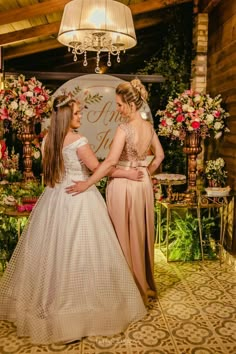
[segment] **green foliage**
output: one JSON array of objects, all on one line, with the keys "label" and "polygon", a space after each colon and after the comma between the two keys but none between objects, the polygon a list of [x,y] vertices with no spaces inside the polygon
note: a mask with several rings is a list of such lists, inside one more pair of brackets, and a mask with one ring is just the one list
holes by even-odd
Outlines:
[{"label": "green foliage", "polygon": [[170,21],[166,24],[162,24],[158,33],[157,31],[157,38],[158,48],[151,58],[145,61],[144,60],[145,66],[139,69],[138,74],[160,74],[165,77],[165,82],[158,84],[159,85],[149,84],[149,93],[153,100],[154,101],[150,102],[153,109],[164,108],[170,95],[172,97],[190,87],[191,64],[192,56],[192,27],[193,23],[192,14],[192,4],[187,4],[184,6],[177,6],[168,10],[170,18]]},{"label": "green foliage", "polygon": [[18,241],[18,231],[21,231],[25,225],[27,221],[27,218],[22,218],[18,220],[17,218],[6,216],[3,211],[0,211],[0,273],[4,270],[7,264],[7,263],[10,259],[13,252]]},{"label": "green foliage", "polygon": [[175,140],[170,140],[169,138],[163,137],[159,137],[161,143],[165,152],[165,158],[162,163],[162,169],[167,173],[171,173],[182,174],[186,175],[187,173],[187,160],[186,155],[183,151],[183,147],[180,142],[181,141]]},{"label": "green foliage", "polygon": [[180,217],[177,213],[173,213],[174,215],[174,221],[171,222],[169,230],[169,259],[173,261],[178,260],[188,261],[191,260],[197,260],[201,258],[200,251],[200,246],[198,228],[198,223],[197,219],[192,216],[192,214],[187,213],[184,219]]},{"label": "green foliage", "polygon": [[0,272],[4,270],[13,252],[18,240],[18,233],[21,233],[27,221],[27,217],[13,217],[5,214],[5,211],[10,208],[14,210],[14,206],[9,206],[4,203],[4,199],[9,196],[13,196],[19,205],[23,197],[39,197],[42,193],[45,187],[35,181],[23,183],[14,183],[2,185],[0,187]]},{"label": "green foliage", "polygon": [[9,171],[5,179],[10,183],[18,182],[22,181],[23,176],[21,171],[15,170],[17,171]]},{"label": "green foliage", "polygon": [[[168,252],[170,261],[190,261],[199,260],[202,258],[201,253],[199,231],[199,226],[198,219],[192,213],[188,212],[182,215],[176,212],[172,212],[172,219],[169,226],[169,239]],[[208,259],[212,259],[216,258],[216,252],[215,243],[211,238],[216,229],[216,223],[215,218],[203,216],[201,221],[202,225],[202,233],[203,237],[204,253]],[[166,220],[163,220],[162,231],[162,239],[166,232]],[[165,245],[165,240],[162,244],[162,246]]]},{"label": "green foliage", "polygon": [[[167,10],[170,20],[168,23],[162,23],[157,34],[158,49],[153,53],[152,57],[144,61],[144,67],[140,68],[137,73],[143,75],[161,74],[166,80],[162,83],[148,84],[149,98],[149,105],[154,116],[158,109],[164,109],[170,96],[174,97],[186,89],[190,88],[191,66],[192,56],[192,28],[193,24],[192,11],[192,4],[184,4]],[[165,158],[162,164],[163,171],[171,173],[185,173],[186,165],[185,156],[182,151],[182,147],[180,144],[170,143],[170,139],[162,138],[160,140],[165,152]],[[153,121],[156,129],[158,125],[159,121],[157,118]]]},{"label": "green foliage", "polygon": [[106,198],[106,192],[107,182],[108,178],[106,177],[102,178],[96,185],[96,186],[103,197],[105,200]]}]

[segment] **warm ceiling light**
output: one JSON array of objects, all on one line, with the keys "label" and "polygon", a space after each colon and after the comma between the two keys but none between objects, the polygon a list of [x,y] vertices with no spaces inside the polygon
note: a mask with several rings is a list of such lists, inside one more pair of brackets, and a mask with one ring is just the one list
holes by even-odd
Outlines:
[{"label": "warm ceiling light", "polygon": [[87,66],[87,51],[92,51],[97,52],[96,68],[94,72],[99,73],[100,71],[99,65],[100,59],[100,54],[107,51],[108,55],[107,66],[111,66],[111,54],[117,56],[117,62],[120,62],[120,53],[125,50],[134,47],[137,43],[132,15],[129,7],[119,2],[111,0],[72,0],[65,6],[58,36],[58,41],[64,45],[68,46],[68,50],[74,54],[74,61],[77,61],[77,55],[84,54],[83,66]]}]

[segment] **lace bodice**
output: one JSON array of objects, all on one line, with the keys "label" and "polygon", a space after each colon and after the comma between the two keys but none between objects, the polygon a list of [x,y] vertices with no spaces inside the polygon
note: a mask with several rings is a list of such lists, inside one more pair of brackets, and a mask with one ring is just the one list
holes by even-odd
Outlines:
[{"label": "lace bodice", "polygon": [[81,177],[87,178],[88,177],[90,173],[88,169],[83,163],[83,162],[79,160],[77,153],[77,149],[82,146],[88,143],[88,142],[87,138],[83,137],[81,137],[81,138],[68,145],[63,148],[63,156],[65,168],[66,175],[75,175]]},{"label": "lace bodice", "polygon": [[138,151],[138,147],[134,142],[135,131],[132,125],[131,125],[127,123],[123,123],[118,126],[125,132],[126,136],[126,142],[123,150],[120,157],[120,161],[137,161],[144,160],[146,159],[153,135],[154,131],[152,128],[152,135],[150,140],[146,142],[144,151],[140,154]]}]

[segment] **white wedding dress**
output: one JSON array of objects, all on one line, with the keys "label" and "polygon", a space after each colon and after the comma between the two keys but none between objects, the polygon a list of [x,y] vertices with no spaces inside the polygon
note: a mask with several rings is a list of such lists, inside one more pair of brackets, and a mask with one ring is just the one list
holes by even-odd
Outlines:
[{"label": "white wedding dress", "polygon": [[28,224],[21,237],[5,272],[0,282],[0,320],[9,320],[16,324],[18,336],[29,336],[31,342],[37,344],[45,344],[76,340],[85,336],[96,335],[110,335],[118,333],[126,329],[129,324],[142,318],[147,312],[124,257],[118,242],[107,211],[106,205],[99,191],[93,186],[83,193],[76,196],[69,195],[65,191],[65,187],[72,184],[72,180],[84,180],[88,178],[90,172],[78,159],[76,151],[79,147],[87,143],[87,139],[83,137],[63,149],[63,154],[66,171],[63,181],[54,188],[46,187],[44,192],[38,201],[30,216]]}]

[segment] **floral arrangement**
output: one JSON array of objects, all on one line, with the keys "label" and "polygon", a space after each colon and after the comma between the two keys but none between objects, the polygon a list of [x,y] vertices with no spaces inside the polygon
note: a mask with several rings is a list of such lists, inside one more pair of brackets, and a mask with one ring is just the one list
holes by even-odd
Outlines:
[{"label": "floral arrangement", "polygon": [[12,75],[5,83],[5,89],[0,90],[0,120],[4,120],[6,119],[12,122],[12,128],[15,130],[22,131],[24,124],[34,123],[41,122],[50,115],[52,107],[52,102],[50,96],[50,91],[45,88],[40,81],[39,81],[34,77],[30,78],[27,82],[24,75],[20,75],[16,80]]},{"label": "floral arrangement", "polygon": [[217,186],[224,186],[227,178],[227,172],[225,169],[225,163],[224,159],[219,157],[215,160],[210,160],[206,161],[206,166],[204,176],[205,174],[206,179],[211,183],[208,184],[212,187]]},{"label": "floral arrangement", "polygon": [[8,149],[6,148],[7,149],[3,152],[5,153],[0,156],[0,179],[6,180],[10,182],[14,182],[21,181],[22,179],[22,174],[19,170],[19,155],[18,153],[16,154],[13,147],[11,154],[8,153]]},{"label": "floral arrangement", "polygon": [[230,115],[221,106],[221,102],[222,100],[221,95],[217,95],[215,98],[211,98],[208,94],[199,93],[192,90],[186,90],[175,98],[170,97],[165,110],[158,110],[156,115],[161,117],[158,129],[159,135],[170,137],[173,139],[177,139],[184,140],[186,133],[195,131],[199,133],[202,138],[205,138],[212,133],[217,140],[221,136],[223,131],[228,132],[230,131],[226,126],[226,118]]}]

